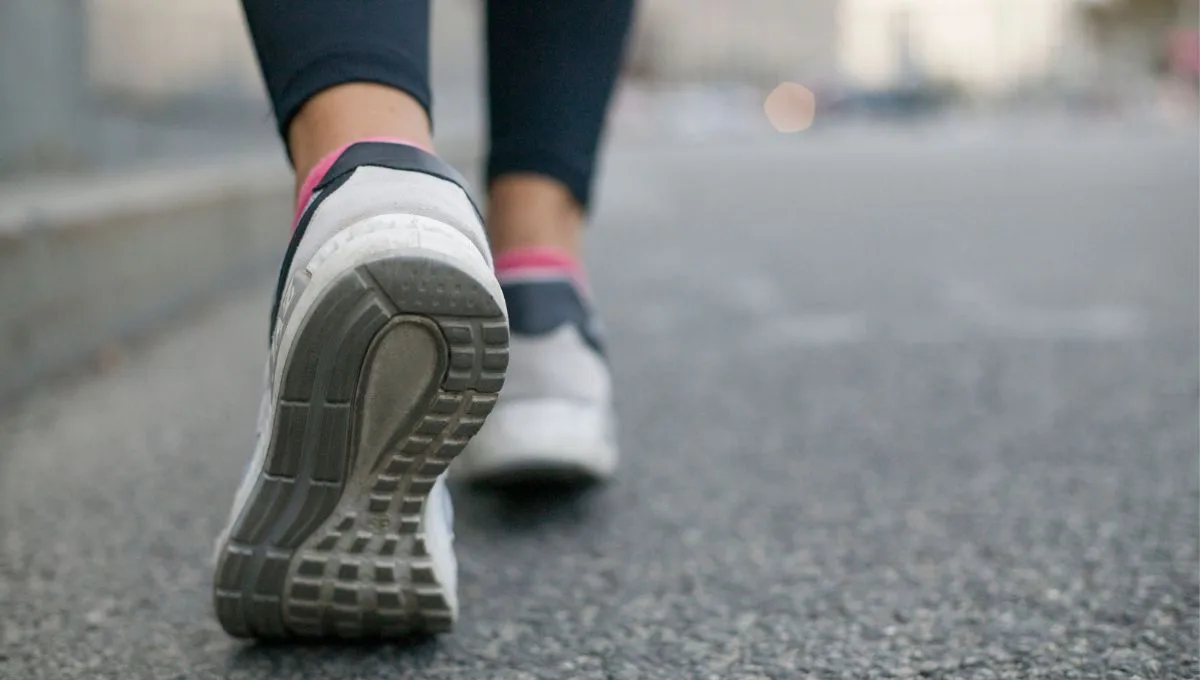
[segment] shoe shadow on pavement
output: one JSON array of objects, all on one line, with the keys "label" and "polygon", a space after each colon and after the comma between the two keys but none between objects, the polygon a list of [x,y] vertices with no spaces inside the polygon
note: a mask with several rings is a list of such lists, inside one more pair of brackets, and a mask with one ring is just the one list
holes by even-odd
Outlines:
[{"label": "shoe shadow on pavement", "polygon": [[568,530],[592,526],[597,517],[606,514],[602,507],[608,494],[600,493],[604,486],[587,477],[579,475],[547,474],[526,474],[508,479],[496,478],[485,484],[457,485],[452,490],[459,525],[462,530],[516,534],[547,531],[547,529]]},{"label": "shoe shadow on pavement", "polygon": [[368,639],[357,640],[303,639],[292,638],[278,641],[254,641],[236,650],[229,662],[230,670],[242,673],[263,674],[264,677],[281,674],[287,669],[297,670],[338,667],[354,668],[365,672],[375,670],[383,671],[432,661],[439,648],[438,637],[434,635],[417,635],[409,637],[390,640]]}]

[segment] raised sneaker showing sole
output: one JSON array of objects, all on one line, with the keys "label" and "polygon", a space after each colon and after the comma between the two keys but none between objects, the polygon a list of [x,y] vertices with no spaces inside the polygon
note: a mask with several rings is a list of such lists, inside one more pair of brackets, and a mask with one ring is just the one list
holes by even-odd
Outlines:
[{"label": "raised sneaker showing sole", "polygon": [[225,534],[218,541],[214,582],[217,619],[235,637],[391,638],[448,631],[457,617],[457,566],[452,547],[452,511],[442,478],[450,463],[483,424],[505,379],[509,336],[504,302],[486,256],[462,231],[439,220],[412,214],[385,214],[365,218],[333,234],[306,263],[293,267],[284,291],[260,425],[259,444]]}]

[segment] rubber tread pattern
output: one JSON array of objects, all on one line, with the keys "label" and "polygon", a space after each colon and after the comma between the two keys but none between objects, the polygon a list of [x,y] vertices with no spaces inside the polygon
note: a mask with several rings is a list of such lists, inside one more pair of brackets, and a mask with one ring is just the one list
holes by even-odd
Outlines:
[{"label": "rubber tread pattern", "polygon": [[[296,339],[279,388],[269,452],[258,484],[220,556],[215,581],[216,614],[223,627],[234,636],[265,638],[303,637],[382,638],[447,631],[454,621],[452,595],[439,583],[421,524],[426,502],[436,480],[477,431],[494,405],[508,364],[508,327],[503,311],[482,284],[454,266],[434,260],[396,258],[367,263],[345,273],[322,293]],[[442,354],[433,382],[425,387],[409,417],[400,420],[379,452],[359,455],[364,388],[374,347],[400,327],[424,327]]]}]

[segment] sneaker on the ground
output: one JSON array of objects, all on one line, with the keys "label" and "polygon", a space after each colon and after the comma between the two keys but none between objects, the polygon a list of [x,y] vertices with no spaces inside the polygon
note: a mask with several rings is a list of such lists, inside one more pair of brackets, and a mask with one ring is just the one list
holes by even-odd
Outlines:
[{"label": "sneaker on the ground", "polygon": [[478,210],[459,175],[435,157],[410,146],[374,142],[352,145],[336,159],[304,203],[281,270],[272,319],[267,385],[260,416],[257,448],[235,500],[229,523],[216,545],[214,586],[216,615],[225,630],[238,637],[394,637],[447,631],[458,611],[451,508],[443,474],[492,409],[505,377],[509,337],[503,294],[497,282]]},{"label": "sneaker on the ground", "polygon": [[504,392],[490,417],[452,468],[452,479],[489,485],[531,482],[577,482],[602,481],[612,476],[618,463],[615,417],[612,404],[612,382],[599,327],[588,293],[575,277],[535,267],[517,268],[508,273],[500,266],[500,279],[507,304],[511,333],[510,359]]}]

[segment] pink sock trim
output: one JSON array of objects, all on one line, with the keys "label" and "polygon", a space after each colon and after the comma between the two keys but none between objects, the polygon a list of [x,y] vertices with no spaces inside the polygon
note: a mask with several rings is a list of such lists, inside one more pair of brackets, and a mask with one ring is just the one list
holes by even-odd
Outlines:
[{"label": "pink sock trim", "polygon": [[304,210],[310,202],[316,186],[320,183],[336,161],[348,148],[354,144],[364,142],[382,142],[400,144],[417,147],[428,152],[432,152],[422,145],[406,140],[398,138],[376,137],[369,137],[340,146],[324,156],[308,174],[302,184],[298,194],[293,223],[293,229],[299,221]]},{"label": "pink sock trim", "polygon": [[497,277],[501,280],[518,278],[559,277],[565,276],[571,279],[583,290],[587,291],[587,279],[582,265],[577,258],[563,250],[551,247],[526,247],[506,250],[494,256],[495,270]]}]

